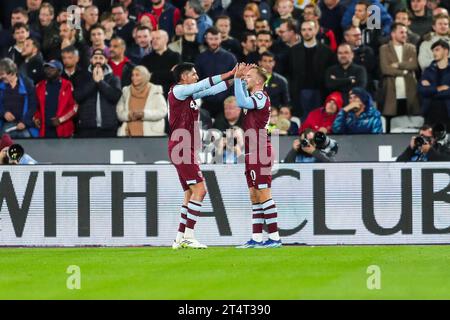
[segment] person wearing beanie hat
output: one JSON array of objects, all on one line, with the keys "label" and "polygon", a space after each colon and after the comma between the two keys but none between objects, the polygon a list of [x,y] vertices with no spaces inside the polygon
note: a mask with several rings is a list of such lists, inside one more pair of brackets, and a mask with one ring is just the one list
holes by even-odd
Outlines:
[{"label": "person wearing beanie hat", "polygon": [[330,94],[326,99],[323,107],[317,108],[310,112],[305,120],[302,124],[299,130],[299,134],[309,128],[315,131],[319,131],[320,130],[329,134],[333,133],[332,129],[333,123],[342,107],[344,102],[341,93],[336,91]]},{"label": "person wearing beanie hat", "polygon": [[333,124],[332,129],[333,133],[340,134],[378,134],[383,133],[383,130],[381,120],[381,114],[375,107],[371,96],[366,90],[360,87],[354,87],[349,94],[349,104],[340,110]]}]

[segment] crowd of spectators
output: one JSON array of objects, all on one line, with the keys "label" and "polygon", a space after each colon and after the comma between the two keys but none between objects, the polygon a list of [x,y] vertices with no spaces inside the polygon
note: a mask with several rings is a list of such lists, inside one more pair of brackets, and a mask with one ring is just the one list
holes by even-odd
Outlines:
[{"label": "crowd of spectators", "polygon": [[[200,79],[233,69],[237,62],[254,63],[266,69],[270,76],[265,86],[273,105],[268,131],[282,135],[301,135],[307,137],[318,131],[328,134],[377,134],[441,123],[450,131],[450,52],[449,0],[154,0],[0,0],[0,134],[7,133],[13,138],[47,137],[52,138],[136,136],[161,136],[167,134],[167,94],[173,84],[172,68],[182,61],[195,63]],[[241,126],[243,116],[230,90],[201,100],[203,129],[215,128],[223,131]]]}]

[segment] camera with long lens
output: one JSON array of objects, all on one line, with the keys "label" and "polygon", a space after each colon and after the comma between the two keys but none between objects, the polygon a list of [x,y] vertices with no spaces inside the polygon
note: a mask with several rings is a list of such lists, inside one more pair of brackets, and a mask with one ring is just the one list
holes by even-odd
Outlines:
[{"label": "camera with long lens", "polygon": [[24,149],[21,145],[17,144],[14,144],[9,147],[7,152],[7,156],[10,161],[19,162],[22,157],[23,157],[24,153]]},{"label": "camera with long lens", "polygon": [[329,137],[324,133],[320,131],[317,131],[314,136],[314,140],[315,144],[318,149],[325,149],[330,146],[331,141]]},{"label": "camera with long lens", "polygon": [[305,138],[301,140],[300,143],[300,144],[302,148],[306,148],[306,147],[310,146],[310,143],[308,139]]},{"label": "camera with long lens", "polygon": [[430,143],[430,138],[428,137],[423,136],[419,136],[415,138],[414,143],[415,149],[420,148],[424,145]]}]

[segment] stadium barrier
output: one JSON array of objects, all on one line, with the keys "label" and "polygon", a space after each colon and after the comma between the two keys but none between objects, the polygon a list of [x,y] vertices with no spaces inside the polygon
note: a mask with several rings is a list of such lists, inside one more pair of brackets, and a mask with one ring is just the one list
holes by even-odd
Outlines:
[{"label": "stadium barrier", "polygon": [[[176,233],[179,217],[179,209],[183,196],[175,169],[170,165],[140,165],[74,166],[30,166],[4,167],[1,173],[0,194],[2,205],[0,213],[0,246],[166,246],[171,244]],[[280,231],[285,244],[329,245],[344,244],[437,244],[450,243],[450,163],[371,163],[353,164],[324,164],[282,165],[275,169],[273,183],[273,197],[278,206]],[[249,239],[251,228],[251,209],[242,165],[204,165],[202,169],[207,182],[208,194],[204,202],[203,216],[197,224],[196,233],[200,240],[210,245],[237,245]]]},{"label": "stadium barrier", "polygon": [[[154,137],[152,138],[117,138],[67,139],[26,139],[18,140],[24,147],[27,152],[40,163],[49,164],[97,164],[131,162],[143,164],[154,163],[160,161],[168,161],[167,142],[167,137]],[[403,152],[405,148],[409,145],[412,134],[388,134],[384,135],[350,135],[332,136],[339,144],[339,151],[335,159],[342,162],[391,161]],[[281,136],[279,140],[279,155],[282,160],[291,149],[293,140],[298,137]]]}]

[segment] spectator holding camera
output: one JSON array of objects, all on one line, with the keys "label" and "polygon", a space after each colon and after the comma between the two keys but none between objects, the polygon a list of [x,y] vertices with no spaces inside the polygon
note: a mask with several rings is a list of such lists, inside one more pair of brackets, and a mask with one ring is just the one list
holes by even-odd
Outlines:
[{"label": "spectator holding camera", "polygon": [[373,100],[369,93],[364,88],[356,87],[350,91],[349,98],[349,104],[340,110],[332,126],[333,133],[340,134],[381,134],[383,131],[380,112],[375,108]]},{"label": "spectator holding camera", "polygon": [[303,132],[301,133],[299,139],[294,140],[292,150],[287,155],[284,161],[286,163],[315,163],[319,162],[324,163],[335,162],[334,156],[338,153],[338,145],[336,141],[328,137],[321,131],[314,132],[314,130],[308,128]]},{"label": "spectator holding camera", "polygon": [[14,143],[10,136],[7,134],[3,134],[0,140],[0,165],[6,165],[29,164],[38,164],[30,155],[26,154],[22,146]]},{"label": "spectator holding camera", "polygon": [[215,158],[214,163],[236,164],[243,162],[244,158],[244,132],[240,127],[234,126],[227,130],[225,135],[219,140],[217,147],[215,151]]},{"label": "spectator holding camera", "polygon": [[437,150],[434,146],[436,141],[433,134],[433,129],[430,125],[425,125],[419,129],[419,136],[413,136],[411,139],[410,144],[402,154],[397,158],[396,162],[416,162],[439,161],[450,161],[450,155],[441,152]]},{"label": "spectator holding camera", "polygon": [[330,94],[326,99],[323,107],[320,107],[315,109],[309,113],[307,118],[302,124],[299,132],[302,132],[309,128],[315,131],[321,131],[325,133],[332,133],[332,127],[338,113],[342,107],[344,102],[341,93],[336,91]]}]

